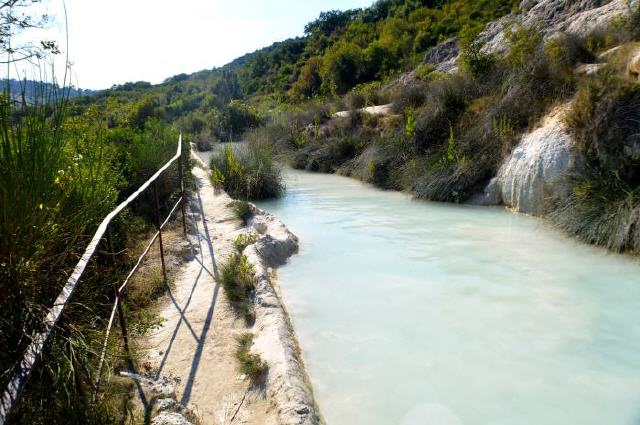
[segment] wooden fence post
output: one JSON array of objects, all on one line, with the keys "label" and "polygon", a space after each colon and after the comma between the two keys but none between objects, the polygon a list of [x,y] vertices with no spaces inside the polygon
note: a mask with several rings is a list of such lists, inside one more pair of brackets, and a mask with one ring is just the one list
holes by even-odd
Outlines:
[{"label": "wooden fence post", "polygon": [[166,285],[168,281],[167,277],[165,261],[164,254],[162,234],[162,220],[160,214],[159,197],[157,187],[157,180],[154,183],[154,190],[156,209],[157,222],[159,247],[160,252],[162,269],[163,273],[164,282]]},{"label": "wooden fence post", "polygon": [[183,150],[181,149],[180,155],[178,161],[179,173],[180,189],[182,216],[183,232],[186,237],[187,232],[186,223],[186,210],[185,206],[186,198],[185,200],[184,182],[183,159]]}]

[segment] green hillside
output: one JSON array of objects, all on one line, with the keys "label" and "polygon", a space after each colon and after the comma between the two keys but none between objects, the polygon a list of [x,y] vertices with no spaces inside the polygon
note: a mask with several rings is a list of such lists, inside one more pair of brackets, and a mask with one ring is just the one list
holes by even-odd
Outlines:
[{"label": "green hillside", "polygon": [[229,140],[249,127],[257,125],[269,109],[282,104],[294,104],[313,98],[329,98],[345,94],[356,85],[388,79],[421,63],[426,50],[441,41],[457,34],[463,28],[471,31],[482,28],[485,23],[511,12],[519,1],[515,0],[444,1],[424,0],[420,1],[380,0],[367,9],[323,12],[318,19],[305,25],[305,36],[274,43],[269,47],[247,54],[220,68],[175,76],[156,86],[142,82],[120,85],[81,101],[79,106],[110,101],[135,109],[144,109],[143,115],[174,124],[194,137],[202,137],[210,142]]}]

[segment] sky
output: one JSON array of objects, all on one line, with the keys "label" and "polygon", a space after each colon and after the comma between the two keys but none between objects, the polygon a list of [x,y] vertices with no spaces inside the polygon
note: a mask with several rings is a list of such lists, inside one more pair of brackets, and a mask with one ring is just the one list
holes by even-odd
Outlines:
[{"label": "sky", "polygon": [[[182,0],[178,1],[160,0],[66,0],[68,31],[68,46],[66,42],[63,0],[47,0],[39,7],[55,18],[45,30],[33,30],[21,35],[23,39],[55,39],[72,62],[73,84],[84,89],[101,89],[130,81],[146,81],[158,83],[171,76],[221,66],[244,54],[288,38],[303,35],[305,24],[317,18],[321,11],[369,6],[374,0]],[[64,55],[60,55],[56,68],[59,76]]]}]

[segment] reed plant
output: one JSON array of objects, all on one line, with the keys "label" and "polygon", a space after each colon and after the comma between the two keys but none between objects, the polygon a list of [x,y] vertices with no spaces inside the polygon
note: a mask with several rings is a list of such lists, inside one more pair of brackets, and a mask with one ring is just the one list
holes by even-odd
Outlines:
[{"label": "reed plant", "polygon": [[261,140],[250,140],[247,145],[235,149],[229,145],[225,146],[221,152],[213,156],[210,163],[214,186],[222,186],[229,195],[235,198],[244,200],[263,199],[279,196],[284,189],[281,168],[275,159],[273,147]]},{"label": "reed plant", "polygon": [[[61,287],[97,225],[118,200],[119,174],[111,162],[113,151],[104,141],[105,127],[97,115],[70,118],[68,92],[45,82],[24,82],[21,93],[12,93],[7,83],[0,97],[0,293],[4,294],[0,311],[0,345],[4,347],[0,354],[0,385],[4,386],[30,340],[30,335],[38,329],[46,311],[50,308]],[[48,345],[21,402],[14,413],[13,420],[19,423],[37,423],[44,418],[66,417],[72,422],[92,421],[93,410],[75,409],[86,401],[98,338],[97,328],[103,303],[108,300],[111,290],[95,272],[100,265],[99,260],[89,266],[83,288],[78,291]],[[26,99],[27,84],[34,85],[28,89],[32,96]]]}]

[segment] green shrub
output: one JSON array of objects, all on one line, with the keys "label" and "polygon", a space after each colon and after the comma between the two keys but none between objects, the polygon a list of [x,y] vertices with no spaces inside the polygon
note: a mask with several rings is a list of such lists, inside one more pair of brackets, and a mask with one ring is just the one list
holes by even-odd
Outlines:
[{"label": "green shrub", "polygon": [[348,92],[344,100],[346,105],[349,110],[354,110],[362,108],[366,106],[366,98],[363,94],[359,93],[354,90]]},{"label": "green shrub", "polygon": [[242,253],[246,247],[256,242],[258,236],[254,233],[240,233],[234,241],[234,245],[238,251],[238,252]]},{"label": "green shrub", "polygon": [[[128,185],[121,191],[120,198],[123,199],[135,191],[175,154],[179,133],[168,125],[152,117],[146,122],[142,131],[129,132],[125,130],[119,134],[119,138],[111,141],[122,145],[123,150],[126,150],[127,159],[124,165],[123,176]],[[159,201],[162,213],[166,214],[172,205],[179,187],[179,173],[176,165],[164,172],[156,181]],[[148,220],[155,223],[157,219],[156,214],[154,189],[150,188],[142,194],[134,207],[134,211]],[[183,151],[185,155],[188,151],[188,145],[183,142]],[[190,174],[189,167],[185,166],[183,171]]]},{"label": "green shrub", "polygon": [[234,253],[229,256],[226,261],[221,267],[220,282],[224,289],[227,297],[232,306],[238,313],[244,317],[247,322],[251,322],[254,318],[253,303],[252,299],[256,281],[254,269],[247,257],[238,253]]},{"label": "green shrub", "polygon": [[364,53],[360,47],[347,41],[333,45],[325,54],[321,70],[322,83],[325,91],[334,94],[344,94],[356,85],[361,82],[365,66],[365,57]]},{"label": "green shrub", "polygon": [[513,66],[520,67],[527,66],[527,64],[541,46],[542,39],[542,34],[536,26],[526,27],[522,25],[517,25],[505,31],[505,36],[508,42],[508,46],[507,61]]},{"label": "green shrub", "polygon": [[357,85],[353,90],[356,93],[360,95],[364,98],[363,106],[371,106],[380,105],[384,104],[389,103],[389,99],[385,94],[382,89],[382,83],[379,81],[373,81],[371,82]]},{"label": "green shrub", "polygon": [[363,146],[358,138],[347,135],[343,136],[337,135],[321,141],[323,142],[316,141],[308,145],[304,148],[294,153],[292,167],[300,169],[305,169],[309,171],[330,172],[335,172],[337,168],[349,160],[355,157],[361,150]]},{"label": "green shrub", "polygon": [[241,199],[262,199],[279,196],[284,189],[281,172],[281,168],[275,161],[273,157],[273,147],[262,141],[251,139],[244,150],[244,146],[236,150],[230,146],[225,146],[222,152],[212,157],[210,165],[215,180],[214,184],[221,185],[230,196]]},{"label": "green shrub", "polygon": [[551,60],[553,65],[557,68],[561,68],[573,70],[573,67],[578,63],[594,63],[597,59],[586,43],[585,39],[573,34],[559,32],[545,42],[544,49],[546,56]]},{"label": "green shrub", "polygon": [[428,92],[427,85],[421,82],[416,83],[399,84],[391,94],[391,98],[393,105],[394,112],[398,113],[402,113],[409,108],[417,108],[426,103]]},{"label": "green shrub", "polygon": [[480,28],[465,26],[461,31],[459,37],[461,48],[459,63],[462,68],[478,79],[488,74],[496,64],[496,59],[493,55],[482,52],[483,45],[477,40]]},{"label": "green shrub", "polygon": [[299,77],[292,86],[291,91],[294,96],[303,99],[309,99],[320,94],[321,92],[322,80],[320,75],[322,67],[323,61],[321,57],[313,57],[308,59],[301,69]]},{"label": "green shrub", "polygon": [[457,122],[471,100],[476,94],[477,88],[473,80],[464,74],[444,80],[431,82],[427,87],[427,92],[423,107],[416,110],[415,137],[416,146],[424,150],[443,143],[449,138],[451,124]]},{"label": "green shrub", "polygon": [[238,100],[233,100],[228,104],[226,113],[228,117],[228,121],[232,134],[237,138],[245,131],[248,129],[258,127],[263,121],[256,109]]},{"label": "green shrub", "polygon": [[239,218],[245,225],[252,214],[252,210],[250,205],[247,201],[235,200],[229,204],[237,218]]},{"label": "green shrub", "polygon": [[267,363],[257,354],[251,353],[250,350],[253,344],[254,333],[246,332],[236,336],[237,346],[235,354],[236,359],[238,362],[240,372],[249,377],[254,385],[258,385],[264,382],[268,368]]},{"label": "green shrub", "polygon": [[612,175],[632,188],[640,186],[640,85],[629,81],[614,71],[604,71],[593,77],[588,79],[582,85],[571,108],[564,119],[576,141],[579,150],[589,166]]}]

